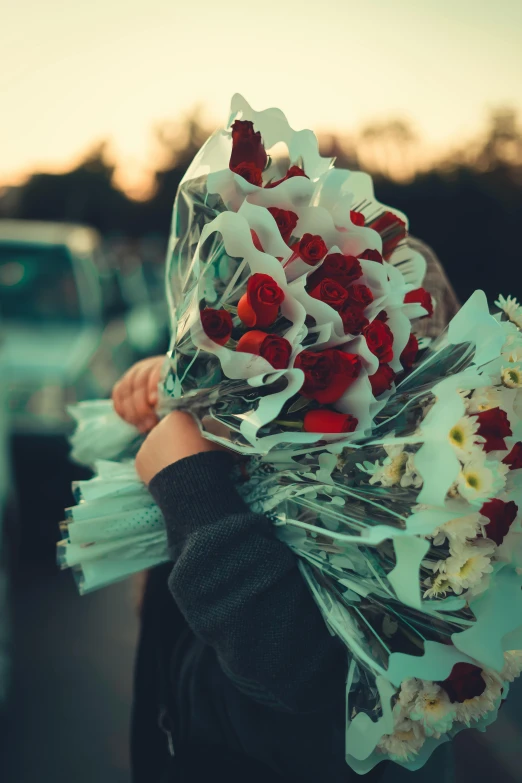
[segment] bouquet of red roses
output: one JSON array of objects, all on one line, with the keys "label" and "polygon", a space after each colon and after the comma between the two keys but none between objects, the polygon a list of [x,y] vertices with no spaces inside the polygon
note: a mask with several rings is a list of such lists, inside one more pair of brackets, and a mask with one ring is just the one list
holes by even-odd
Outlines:
[{"label": "bouquet of red roses", "polygon": [[[273,519],[276,533],[297,555],[303,575],[330,628],[348,648],[346,760],[356,771],[365,772],[386,757],[414,770],[422,766],[435,747],[469,725],[484,727],[494,720],[511,682],[522,668],[522,536],[519,513],[521,505],[522,381],[522,309],[513,298],[499,299],[500,313],[491,317],[483,292],[476,292],[433,344],[416,340],[414,323],[433,314],[434,301],[422,285],[427,262],[408,241],[406,216],[377,202],[369,175],[337,169],[320,155],[312,132],[292,130],[279,110],[256,112],[239,96],[235,96],[227,129],[217,131],[200,150],[181,183],[175,203],[167,267],[167,289],[172,319],[172,338],[163,385],[162,411],[183,408],[193,412],[206,436],[248,457],[235,479],[248,504]],[[68,511],[59,562],[76,569],[83,592],[167,559],[166,535],[161,515],[135,473],[132,460],[139,444],[136,431],[116,420],[103,403],[75,409],[80,425],[74,441],[75,454],[97,465],[98,477],[76,486],[79,504]]]}]

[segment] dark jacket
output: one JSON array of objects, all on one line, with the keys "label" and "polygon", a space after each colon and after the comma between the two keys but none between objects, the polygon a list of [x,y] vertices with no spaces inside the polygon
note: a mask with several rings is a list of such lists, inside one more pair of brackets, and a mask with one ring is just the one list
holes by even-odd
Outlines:
[{"label": "dark jacket", "polygon": [[[220,451],[189,457],[165,469],[152,480],[150,490],[165,516],[171,561],[169,578],[162,567],[150,577],[143,608],[143,624],[136,670],[136,692],[132,744],[135,783],[165,780],[179,781],[204,779],[209,771],[229,772],[228,780],[249,780],[344,783],[358,778],[344,762],[346,650],[338,638],[331,635],[299,571],[294,554],[274,536],[271,521],[248,510],[230,480],[231,456]],[[385,765],[381,764],[365,780],[378,780]]]}]

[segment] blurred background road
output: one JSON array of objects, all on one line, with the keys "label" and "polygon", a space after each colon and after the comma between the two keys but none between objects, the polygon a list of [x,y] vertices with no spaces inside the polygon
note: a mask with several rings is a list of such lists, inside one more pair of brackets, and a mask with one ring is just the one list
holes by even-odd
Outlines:
[{"label": "blurred background road", "polygon": [[[55,545],[64,508],[72,503],[70,482],[89,473],[68,461],[66,405],[81,399],[108,396],[116,379],[137,359],[166,350],[169,323],[163,293],[164,262],[174,195],[186,167],[209,133],[225,121],[230,95],[240,89],[256,109],[279,104],[294,126],[318,129],[322,155],[336,157],[339,166],[371,172],[378,199],[407,213],[412,233],[434,247],[461,301],[479,287],[493,300],[501,293],[522,295],[522,4],[507,0],[488,5],[439,0],[356,3],[326,0],[312,13],[302,14],[302,2],[269,0],[250,10],[237,0],[189,5],[158,0],[80,0],[65,7],[59,0],[21,0],[3,14],[0,39],[0,521],[0,781],[6,782],[128,783],[128,742],[133,660],[137,630],[136,587],[128,581],[80,599],[71,574],[55,567]],[[458,783],[495,779],[508,783],[522,781],[522,683],[517,683],[496,724],[485,733],[463,732],[457,739]]]}]

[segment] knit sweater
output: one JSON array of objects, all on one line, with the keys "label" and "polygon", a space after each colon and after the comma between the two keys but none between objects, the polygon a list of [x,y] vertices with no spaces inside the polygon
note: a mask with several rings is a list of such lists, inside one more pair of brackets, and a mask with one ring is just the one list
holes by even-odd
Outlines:
[{"label": "knit sweater", "polygon": [[[344,783],[358,779],[345,762],[345,694],[348,652],[338,638],[331,635],[298,569],[295,555],[275,536],[270,520],[250,511],[236,491],[230,479],[232,456],[222,452],[209,452],[186,458],[162,470],[151,482],[149,489],[165,516],[171,562],[167,597],[158,588],[148,591],[136,675],[137,698],[133,734],[133,754],[146,773],[135,772],[135,783],[158,781],[151,769],[163,769],[164,756],[182,757],[186,748],[206,749],[192,754],[187,780],[198,781],[194,766],[207,756],[218,761],[220,754],[233,754],[230,758],[250,760],[259,777],[244,766],[237,779],[310,783],[325,779],[330,783]],[[368,783],[379,780],[387,765],[382,763],[364,778]],[[165,731],[160,740],[145,724],[157,726],[158,720]],[[178,771],[162,780],[186,780]],[[231,772],[230,759],[221,770],[214,766],[213,771]],[[160,653],[159,674],[156,669],[156,651]]]}]

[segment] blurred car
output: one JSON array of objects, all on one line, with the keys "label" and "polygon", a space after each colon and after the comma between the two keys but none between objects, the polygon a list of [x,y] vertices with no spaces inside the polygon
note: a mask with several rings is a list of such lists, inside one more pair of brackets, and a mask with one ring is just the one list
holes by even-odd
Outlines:
[{"label": "blurred car", "polygon": [[99,235],[91,229],[77,225],[4,220],[0,224],[0,312],[6,326],[5,358],[9,375],[7,394],[15,433],[40,434],[67,434],[71,426],[65,406],[78,400],[108,396],[115,381],[138,358],[165,350],[164,326],[149,302],[129,302],[125,291],[121,289],[119,276],[105,262]]},{"label": "blurred car", "polygon": [[87,470],[69,463],[67,436],[74,426],[67,412],[67,405],[81,400],[108,397],[116,380],[138,359],[167,350],[166,324],[147,303],[146,291],[142,291],[142,300],[129,301],[128,293],[122,289],[120,277],[104,256],[100,237],[95,231],[79,225],[0,220],[0,314],[6,331],[0,358],[5,369],[7,406],[10,416],[12,439],[12,466],[16,491],[22,555],[53,558],[58,520],[63,519],[63,509],[72,502],[70,482],[88,475]]},{"label": "blurred car", "polygon": [[[6,374],[0,357],[0,715],[2,715],[7,699],[11,665],[11,640],[9,590],[9,575],[11,564],[11,551],[12,544],[10,524],[12,520],[11,490],[10,481],[8,435],[8,421],[5,390]],[[2,343],[2,331],[0,323],[0,350]]]}]

